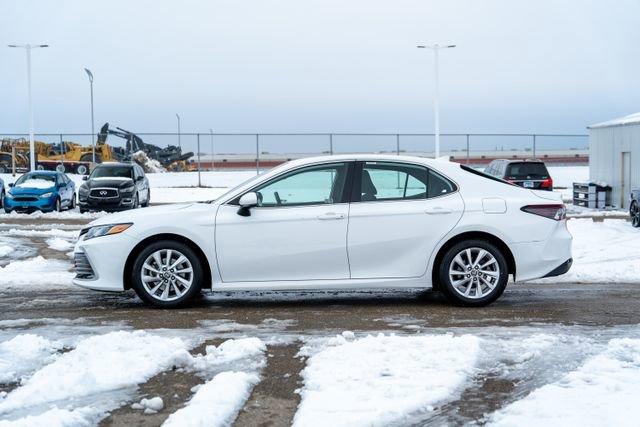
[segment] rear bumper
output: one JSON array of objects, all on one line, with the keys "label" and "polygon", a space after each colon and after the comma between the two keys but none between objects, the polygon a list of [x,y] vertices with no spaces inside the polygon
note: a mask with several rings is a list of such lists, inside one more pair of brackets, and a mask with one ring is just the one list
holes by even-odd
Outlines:
[{"label": "rear bumper", "polygon": [[546,275],[543,277],[553,277],[561,275],[567,273],[570,269],[572,265],[573,261],[572,258],[571,258],[550,272]]}]

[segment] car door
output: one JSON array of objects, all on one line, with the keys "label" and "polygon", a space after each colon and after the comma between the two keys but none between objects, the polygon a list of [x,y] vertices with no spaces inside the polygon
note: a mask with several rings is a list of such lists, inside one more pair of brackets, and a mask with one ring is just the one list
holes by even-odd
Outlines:
[{"label": "car door", "polygon": [[238,215],[238,198],[219,207],[216,218],[215,241],[219,271],[224,282],[298,281],[332,279],[349,279],[349,274],[346,241],[349,207],[347,189],[353,162],[331,162],[302,168],[286,173],[252,189],[258,194],[259,205],[250,209],[250,216]]},{"label": "car door", "polygon": [[435,171],[418,164],[395,162],[363,162],[356,168],[354,184],[355,192],[349,213],[348,250],[352,279],[420,277],[425,273],[430,255],[437,244],[455,225],[462,216],[464,205],[455,183]]},{"label": "car door", "polygon": [[62,206],[67,206],[70,201],[68,187],[63,175],[59,173],[56,176],[56,186],[58,194],[60,198],[60,202]]},{"label": "car door", "polygon": [[145,175],[144,171],[142,167],[138,165],[134,165],[134,169],[136,174],[136,185],[138,188],[138,192],[140,196],[140,201],[146,203],[148,200],[149,194],[148,181]]}]

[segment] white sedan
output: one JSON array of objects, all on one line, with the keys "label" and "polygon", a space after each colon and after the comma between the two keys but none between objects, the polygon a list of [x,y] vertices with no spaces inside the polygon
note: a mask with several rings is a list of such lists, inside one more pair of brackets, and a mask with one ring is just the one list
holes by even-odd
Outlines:
[{"label": "white sedan", "polygon": [[343,155],[297,160],[281,165],[236,187],[213,202],[171,205],[124,212],[97,219],[82,231],[75,249],[76,285],[102,291],[123,291],[132,288],[143,301],[166,308],[183,305],[206,288],[214,291],[247,290],[343,290],[382,288],[431,288],[443,292],[453,303],[478,307],[495,301],[504,291],[510,276],[519,281],[564,274],[571,266],[571,236],[566,227],[565,208],[558,194],[519,187],[459,164],[414,157],[371,155]]}]

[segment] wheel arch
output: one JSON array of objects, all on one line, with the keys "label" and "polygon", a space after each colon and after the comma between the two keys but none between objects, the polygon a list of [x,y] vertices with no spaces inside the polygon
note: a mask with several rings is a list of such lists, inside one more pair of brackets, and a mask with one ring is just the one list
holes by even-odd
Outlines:
[{"label": "wheel arch", "polygon": [[516,266],[515,259],[512,252],[503,240],[491,233],[480,231],[468,231],[454,236],[444,243],[439,249],[434,259],[431,270],[431,275],[432,285],[434,289],[438,289],[439,285],[438,276],[438,268],[446,252],[454,245],[462,241],[476,239],[488,241],[498,247],[505,257],[508,268],[508,273],[513,275],[515,281],[516,273]]},{"label": "wheel arch", "polygon": [[145,247],[150,244],[158,241],[167,240],[175,240],[188,246],[196,253],[204,271],[204,281],[201,289],[211,289],[212,285],[211,281],[212,275],[211,267],[206,256],[200,247],[193,241],[181,235],[170,233],[163,233],[150,236],[139,242],[131,251],[127,258],[123,272],[123,282],[125,290],[132,288],[131,279],[131,272],[136,258]]}]

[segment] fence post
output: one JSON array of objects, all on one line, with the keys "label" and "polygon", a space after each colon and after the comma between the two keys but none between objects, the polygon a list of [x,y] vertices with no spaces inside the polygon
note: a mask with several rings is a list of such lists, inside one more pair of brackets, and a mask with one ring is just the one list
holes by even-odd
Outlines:
[{"label": "fence post", "polygon": [[396,153],[399,157],[400,153],[400,135],[398,134],[396,134]]},{"label": "fence post", "polygon": [[536,134],[533,134],[533,158],[537,157],[536,156]]},{"label": "fence post", "polygon": [[468,134],[466,134],[466,164],[469,164],[470,158],[470,135]]},{"label": "fence post", "polygon": [[198,175],[198,188],[202,187],[201,180],[201,159],[200,138],[200,133],[198,133],[197,136],[197,155]]},{"label": "fence post", "polygon": [[333,155],[333,134],[329,134],[329,149],[330,155]]},{"label": "fence post", "polygon": [[260,162],[259,140],[259,134],[256,134],[256,173],[259,174]]},{"label": "fence post", "polygon": [[65,149],[63,141],[63,137],[62,134],[59,134],[59,138],[61,151],[62,157],[62,162],[66,161],[65,160]]}]

